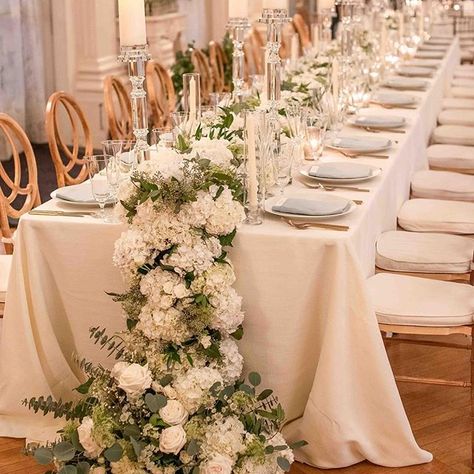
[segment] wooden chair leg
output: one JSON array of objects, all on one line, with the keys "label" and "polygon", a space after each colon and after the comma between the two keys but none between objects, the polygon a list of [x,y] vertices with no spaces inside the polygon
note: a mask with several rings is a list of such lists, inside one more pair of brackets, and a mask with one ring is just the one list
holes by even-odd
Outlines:
[{"label": "wooden chair leg", "polygon": [[470,387],[471,393],[471,468],[474,469],[474,341],[471,334],[471,389]]}]

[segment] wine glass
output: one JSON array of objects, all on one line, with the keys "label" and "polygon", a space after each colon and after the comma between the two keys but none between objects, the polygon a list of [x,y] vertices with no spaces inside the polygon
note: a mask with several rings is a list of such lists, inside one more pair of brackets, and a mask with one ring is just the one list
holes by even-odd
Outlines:
[{"label": "wine glass", "polygon": [[219,107],[229,107],[232,98],[232,94],[230,93],[217,92],[213,92],[209,94],[210,100],[210,105],[214,107],[214,108],[217,114]]},{"label": "wine glass", "polygon": [[274,155],[274,165],[275,171],[276,183],[279,189],[279,193],[282,197],[284,194],[284,188],[289,184],[291,180],[293,160],[294,158],[294,152],[295,146],[293,142],[287,142],[289,143],[282,144],[279,149]]},{"label": "wine glass", "polygon": [[181,135],[185,138],[188,139],[193,135],[193,131],[197,125],[195,121],[190,119],[190,114],[187,112],[172,112],[171,115],[172,122],[175,128],[177,135]]},{"label": "wine glass", "polygon": [[108,140],[102,141],[103,154],[113,156],[117,159],[118,166],[120,166],[121,173],[126,177],[136,164],[136,156],[134,150],[135,144],[135,140],[126,139],[124,140]]},{"label": "wine glass", "polygon": [[152,129],[151,136],[151,140],[152,144],[160,147],[171,148],[175,147],[176,138],[174,129],[167,127],[162,128],[156,128]]},{"label": "wine glass", "polygon": [[101,154],[103,155],[94,155],[86,157],[90,183],[91,183],[92,195],[99,205],[100,211],[96,216],[106,222],[105,207],[107,202],[114,194],[114,187],[118,190],[119,178],[120,174],[118,171],[118,177],[116,181],[114,179],[115,175],[114,171],[110,176],[113,178],[109,181],[109,173],[108,168],[112,161],[115,165],[111,165],[111,169],[120,169],[116,164],[116,158],[111,155]]}]

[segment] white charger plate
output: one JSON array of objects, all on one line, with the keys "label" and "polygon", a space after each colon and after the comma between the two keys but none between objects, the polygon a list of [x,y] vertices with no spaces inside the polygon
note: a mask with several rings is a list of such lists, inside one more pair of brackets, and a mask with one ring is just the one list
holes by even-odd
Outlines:
[{"label": "white charger plate", "polygon": [[[311,167],[315,166],[315,164],[311,164],[313,165],[308,165],[301,169],[300,170],[300,174],[305,177],[310,179],[316,181],[329,184],[346,184],[357,183],[370,180],[381,174],[382,171],[381,168],[369,165],[365,165],[360,164],[360,166],[371,168],[371,175],[366,177],[358,178],[324,178],[312,176],[308,173]],[[341,166],[347,164],[346,162],[334,162]],[[358,165],[355,163],[351,163],[352,166]],[[327,164],[331,164],[329,161]]]},{"label": "white charger plate", "polygon": [[425,90],[428,85],[428,81],[412,78],[401,77],[399,78],[394,78],[388,79],[381,85],[384,87],[400,90]]},{"label": "white charger plate", "polygon": [[415,55],[415,58],[422,59],[440,59],[444,58],[445,53],[436,51],[417,51]]},{"label": "white charger plate", "polygon": [[[350,206],[346,211],[336,214],[324,216],[310,216],[303,214],[299,214],[281,213],[273,210],[272,208],[278,201],[282,199],[282,196],[275,196],[268,198],[265,202],[265,211],[276,216],[285,217],[292,219],[303,219],[309,221],[316,221],[332,219],[352,213],[358,206],[351,200],[344,197],[333,194],[322,194],[321,192],[316,200],[329,202],[335,198],[347,200]],[[293,197],[295,198],[299,197],[308,199],[308,195],[299,195],[295,194],[290,196],[283,196],[287,198]]]},{"label": "white charger plate", "polygon": [[396,93],[384,92],[380,92],[382,93],[377,93],[372,96],[372,102],[379,103],[383,105],[392,106],[411,106],[417,103],[416,97],[408,95]]},{"label": "white charger plate", "polygon": [[[393,144],[391,140],[384,138],[380,138],[360,136],[349,136],[347,137],[340,137],[332,140],[326,144],[328,148],[349,153],[373,153],[390,149]],[[348,146],[341,143],[345,139],[354,141],[352,145]]]},{"label": "white charger plate", "polygon": [[406,126],[406,120],[404,117],[384,115],[360,115],[349,120],[348,123],[353,126],[364,128],[368,128],[387,129],[387,130],[400,128]]}]

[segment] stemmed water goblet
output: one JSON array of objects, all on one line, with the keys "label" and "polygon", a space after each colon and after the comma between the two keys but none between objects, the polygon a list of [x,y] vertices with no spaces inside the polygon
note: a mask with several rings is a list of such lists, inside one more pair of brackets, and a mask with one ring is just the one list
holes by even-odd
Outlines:
[{"label": "stemmed water goblet", "polygon": [[285,108],[285,112],[289,133],[294,146],[295,161],[301,161],[300,159],[303,155],[303,146],[305,138],[305,132],[307,112],[298,104],[292,104]]},{"label": "stemmed water goblet", "polygon": [[324,148],[324,144],[328,123],[328,118],[322,114],[316,114],[318,115],[313,115],[306,118],[306,141],[309,153],[310,159],[314,161],[318,161],[322,154]]},{"label": "stemmed water goblet", "polygon": [[279,190],[279,193],[282,197],[284,194],[284,189],[291,181],[295,147],[294,143],[291,141],[281,145],[278,151],[274,154],[274,158],[273,162],[274,166],[275,179]]},{"label": "stemmed water goblet", "polygon": [[152,129],[151,136],[151,143],[157,147],[174,148],[176,141],[175,130],[170,127],[164,127],[160,128],[156,128]]},{"label": "stemmed water goblet", "polygon": [[97,216],[105,222],[109,222],[105,213],[105,207],[108,201],[112,199],[116,199],[120,182],[120,168],[115,157],[111,155],[102,154],[100,155],[94,155],[86,157],[89,176],[89,180],[91,184],[92,195],[99,205],[100,210]]},{"label": "stemmed water goblet", "polygon": [[136,155],[134,151],[136,140],[126,139],[124,140],[108,140],[102,141],[102,146],[104,155],[109,155],[115,157],[117,161],[117,163],[124,178],[132,171],[136,165]]}]

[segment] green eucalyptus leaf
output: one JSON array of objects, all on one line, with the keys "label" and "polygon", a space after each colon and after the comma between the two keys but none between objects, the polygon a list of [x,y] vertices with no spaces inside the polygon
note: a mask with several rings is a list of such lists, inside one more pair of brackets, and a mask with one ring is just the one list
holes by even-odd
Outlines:
[{"label": "green eucalyptus leaf", "polygon": [[124,427],[123,432],[125,439],[128,439],[132,437],[136,439],[140,437],[141,431],[139,427],[137,425],[133,424],[129,424]]},{"label": "green eucalyptus leaf", "polygon": [[120,444],[119,443],[115,443],[112,447],[108,448],[104,453],[105,458],[109,461],[112,462],[117,462],[122,458],[123,454],[123,450]]},{"label": "green eucalyptus leaf", "polygon": [[198,454],[200,450],[200,447],[198,443],[195,439],[192,439],[188,444],[187,448],[186,449],[187,454],[191,456],[192,457]]},{"label": "green eucalyptus leaf", "polygon": [[256,372],[251,372],[248,377],[250,383],[255,387],[261,384],[261,375]]},{"label": "green eucalyptus leaf", "polygon": [[61,462],[66,462],[72,460],[76,454],[76,450],[73,445],[69,442],[63,441],[54,446],[53,451],[54,456]]},{"label": "green eucalyptus leaf", "polygon": [[150,393],[145,394],[145,403],[152,413],[156,413],[162,408],[164,408],[167,404],[167,399],[164,395],[160,394],[156,394],[154,395]]},{"label": "green eucalyptus leaf", "polygon": [[289,448],[293,450],[295,449],[299,449],[300,448],[308,445],[308,442],[304,440],[302,440],[293,443],[289,445]]},{"label": "green eucalyptus leaf", "polygon": [[62,467],[58,474],[78,474],[78,471],[76,466],[71,465],[67,465]]},{"label": "green eucalyptus leaf", "polygon": [[280,457],[277,458],[277,463],[280,468],[286,472],[287,472],[290,470],[291,466],[290,462],[285,458],[280,456]]},{"label": "green eucalyptus leaf", "polygon": [[77,466],[77,474],[88,474],[90,471],[90,466],[88,462],[79,462]]},{"label": "green eucalyptus leaf", "polygon": [[50,464],[53,460],[54,457],[51,449],[44,447],[40,447],[34,451],[34,457],[37,463],[41,465],[46,465]]},{"label": "green eucalyptus leaf", "polygon": [[273,390],[269,389],[265,389],[258,395],[257,400],[260,401],[261,401],[267,398],[273,394]]}]

